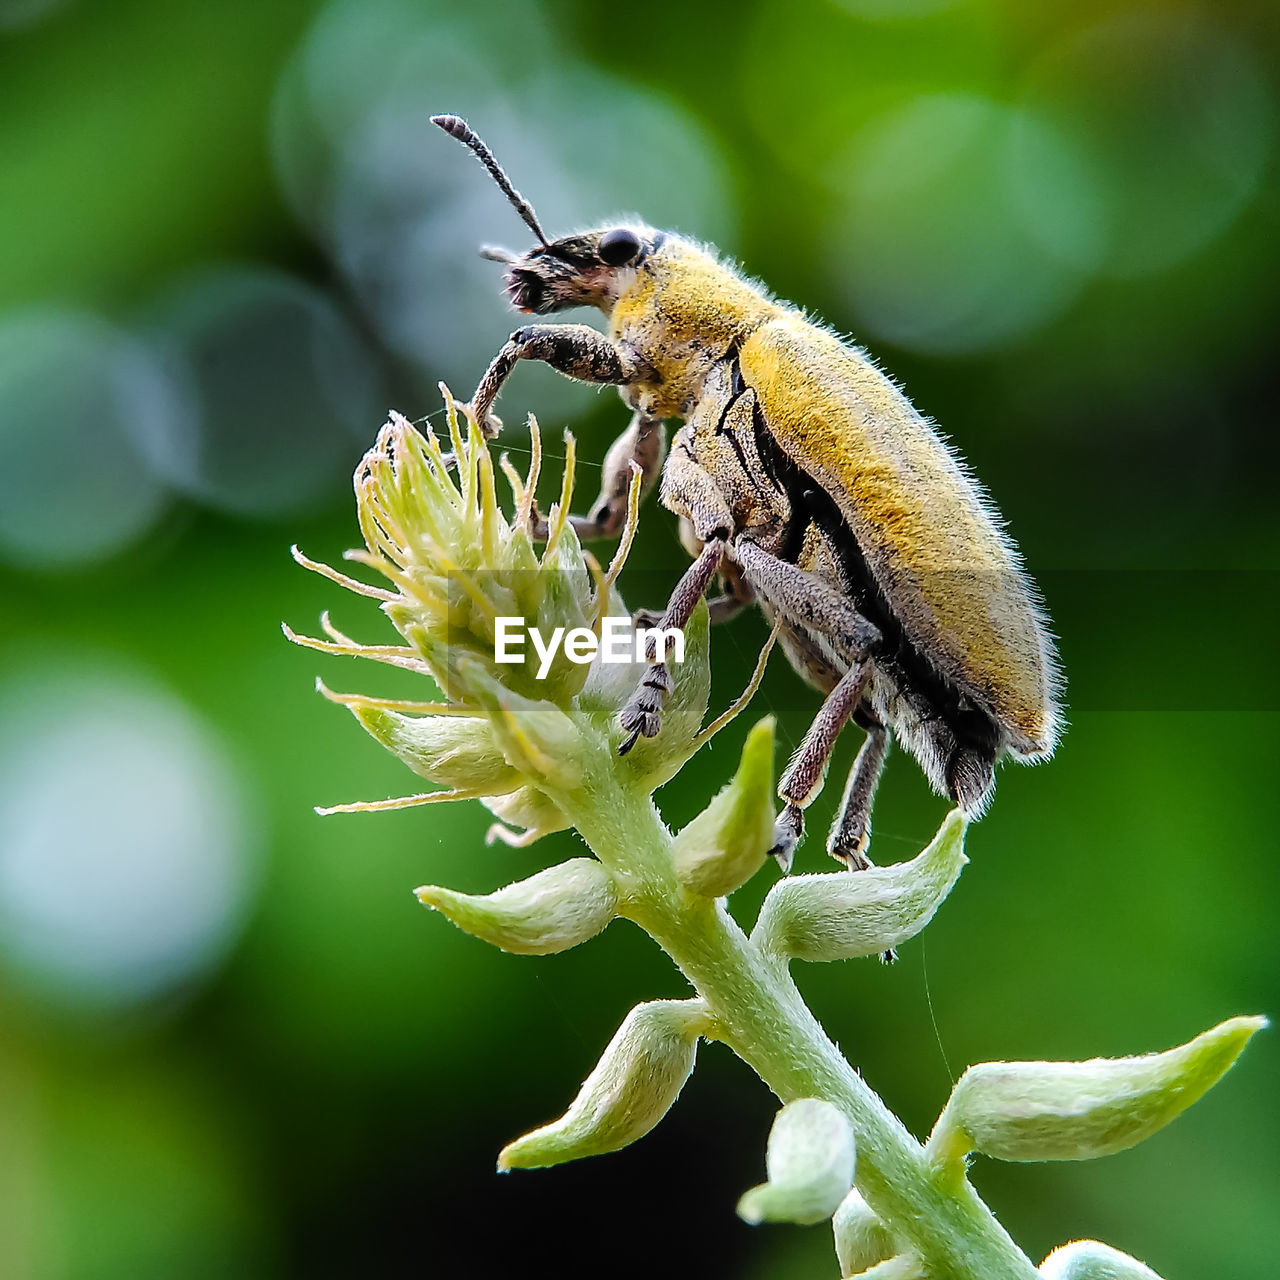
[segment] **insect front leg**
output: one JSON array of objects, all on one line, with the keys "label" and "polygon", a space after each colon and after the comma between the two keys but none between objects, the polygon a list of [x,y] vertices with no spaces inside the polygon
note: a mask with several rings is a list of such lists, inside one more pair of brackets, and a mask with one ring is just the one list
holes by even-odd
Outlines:
[{"label": "insect front leg", "polygon": [[[660,729],[662,704],[674,685],[664,654],[649,665],[637,688],[620,713],[620,724],[627,736],[619,748],[620,756],[628,753],[641,736],[648,738],[656,736]],[[719,537],[707,542],[699,556],[678,583],[658,625],[663,630],[684,628],[698,603],[703,596],[728,551],[728,539]]]},{"label": "insect front leg", "polygon": [[866,725],[868,734],[849,773],[839,812],[828,838],[827,849],[831,856],[845,863],[852,871],[865,869],[871,865],[865,851],[870,839],[870,814],[875,791],[887,757],[890,740],[888,729],[877,720],[865,721],[866,707],[855,718]]},{"label": "insect front leg", "polygon": [[622,355],[606,336],[586,325],[544,324],[526,326],[514,332],[495,357],[478,385],[470,407],[489,439],[500,431],[501,423],[490,412],[495,399],[518,362],[522,360],[542,361],[568,377],[587,382],[620,385],[632,381],[637,371],[627,367]]},{"label": "insect front leg", "polygon": [[865,659],[850,667],[828,696],[780,781],[777,793],[785,805],[775,824],[774,843],[770,851],[785,871],[790,869],[796,848],[804,832],[804,811],[820,791],[836,740],[858,706],[871,675],[871,659]]}]

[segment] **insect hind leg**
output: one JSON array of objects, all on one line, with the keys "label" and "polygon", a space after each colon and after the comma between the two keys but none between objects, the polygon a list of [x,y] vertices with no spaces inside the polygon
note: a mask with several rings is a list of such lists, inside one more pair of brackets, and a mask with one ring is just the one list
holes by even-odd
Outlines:
[{"label": "insect hind leg", "polygon": [[855,721],[867,729],[867,737],[859,751],[849,773],[839,811],[828,838],[827,849],[830,855],[855,871],[868,868],[871,864],[866,852],[871,832],[870,814],[875,793],[888,754],[891,738],[887,727],[868,713],[864,704],[854,716]]},{"label": "insect hind leg", "polygon": [[852,665],[828,695],[779,783],[778,794],[785,805],[775,824],[774,842],[770,851],[785,871],[789,870],[794,858],[794,852],[804,832],[804,811],[820,791],[837,737],[856,710],[872,673],[870,659]]}]

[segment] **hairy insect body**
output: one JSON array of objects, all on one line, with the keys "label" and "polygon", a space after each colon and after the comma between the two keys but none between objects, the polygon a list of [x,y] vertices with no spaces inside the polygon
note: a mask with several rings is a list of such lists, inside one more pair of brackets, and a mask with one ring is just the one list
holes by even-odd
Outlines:
[{"label": "hairy insect body", "polygon": [[[850,719],[868,732],[851,771],[827,849],[852,867],[865,866],[871,802],[893,733],[913,752],[933,786],[976,815],[986,806],[1001,756],[1035,761],[1052,753],[1058,729],[1056,656],[1033,590],[991,506],[940,435],[866,355],[745,279],[704,249],[677,236],[629,225],[547,241],[530,210],[480,141],[454,116],[436,121],[474,150],[543,243],[523,255],[488,252],[508,264],[507,294],[521,310],[544,313],[581,305],[597,306],[609,319],[609,336],[581,325],[532,325],[517,331],[495,358],[472,401],[477,418],[497,429],[487,411],[518,360],[539,359],[571,377],[616,385],[635,412],[630,428],[611,449],[597,506],[573,523],[583,537],[609,535],[621,526],[632,465],[649,484],[662,472],[661,502],[681,518],[683,539],[695,558],[661,615],[663,627],[683,626],[712,582],[719,578],[726,594],[710,603],[714,619],[724,619],[751,602],[763,608],[794,668],[827,696],[781,782],[775,853],[786,867],[803,829],[803,812],[820,789],[837,736]],[[622,749],[658,732],[671,677],[660,661],[645,675],[621,717]],[[664,465],[662,420],[683,420]]]},{"label": "hairy insect body", "polygon": [[[1056,734],[1052,652],[1014,553],[977,489],[934,430],[873,364],[825,330],[762,297],[718,265],[708,272],[701,252],[680,243],[675,270],[656,268],[620,298],[613,314],[614,334],[694,402],[673,444],[662,486],[662,503],[687,520],[700,544],[720,532],[732,539],[749,538],[846,597],[895,644],[882,646],[863,698],[916,754],[934,786],[977,810],[985,801],[995,760],[1007,750],[1024,758],[1049,754]],[[831,637],[789,623],[766,597],[764,613],[782,624],[781,641],[794,666],[823,692],[830,692],[850,661]],[[710,365],[702,348],[689,352],[663,339],[683,327],[695,341],[711,328],[714,347],[734,353]],[[692,312],[703,327],[669,320]]]},{"label": "hairy insect body", "polygon": [[944,677],[953,680],[1002,727],[1014,752],[1033,757],[1051,753],[1057,734],[1054,657],[1040,614],[1015,552],[983,495],[933,428],[875,366],[826,331],[794,318],[765,328],[742,351],[744,378],[761,388],[762,405],[774,440],[836,503],[886,602],[903,622],[910,640]]},{"label": "hairy insect body", "polygon": [[702,250],[677,236],[664,236],[641,270],[635,270],[628,288],[619,295],[610,315],[610,333],[620,351],[635,358],[641,375],[624,389],[623,397],[634,408],[660,418],[687,418],[702,396],[705,377],[727,349],[742,340],[777,310],[776,306]]}]

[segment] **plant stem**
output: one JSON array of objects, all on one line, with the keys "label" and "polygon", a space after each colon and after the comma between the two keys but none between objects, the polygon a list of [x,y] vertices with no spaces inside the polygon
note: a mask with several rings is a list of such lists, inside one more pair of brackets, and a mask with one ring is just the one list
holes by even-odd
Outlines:
[{"label": "plant stem", "polygon": [[753,945],[722,904],[686,891],[675,878],[671,855],[672,838],[650,798],[625,784],[606,742],[591,732],[604,757],[591,750],[592,785],[561,801],[584,839],[615,876],[622,896],[621,913],[643,928],[673,960],[707,1004],[715,1023],[711,1036],[731,1047],[785,1103],[807,1097],[824,1099],[843,1110],[857,1138],[857,1188],[887,1227],[919,1256],[931,1280],[1034,1280],[1037,1273],[964,1178],[935,1167],[923,1148],[838,1051],[807,1006],[783,964]]}]

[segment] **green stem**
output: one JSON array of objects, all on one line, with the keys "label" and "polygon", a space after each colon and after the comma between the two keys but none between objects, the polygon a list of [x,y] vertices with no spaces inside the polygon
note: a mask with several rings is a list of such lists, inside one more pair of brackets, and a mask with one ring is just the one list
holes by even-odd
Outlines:
[{"label": "green stem", "polygon": [[671,837],[650,798],[630,788],[611,758],[593,753],[592,785],[561,800],[584,839],[617,879],[622,897],[621,913],[643,928],[667,953],[706,1002],[716,1025],[712,1032],[750,1066],[784,1103],[805,1097],[821,1098],[840,1108],[850,1120],[857,1142],[857,1188],[891,1231],[912,1247],[932,1280],[1033,1280],[1037,1273],[964,1178],[935,1166],[924,1149],[841,1055],[805,1003],[784,965],[758,950],[720,903],[688,892],[679,885],[672,870]]}]

